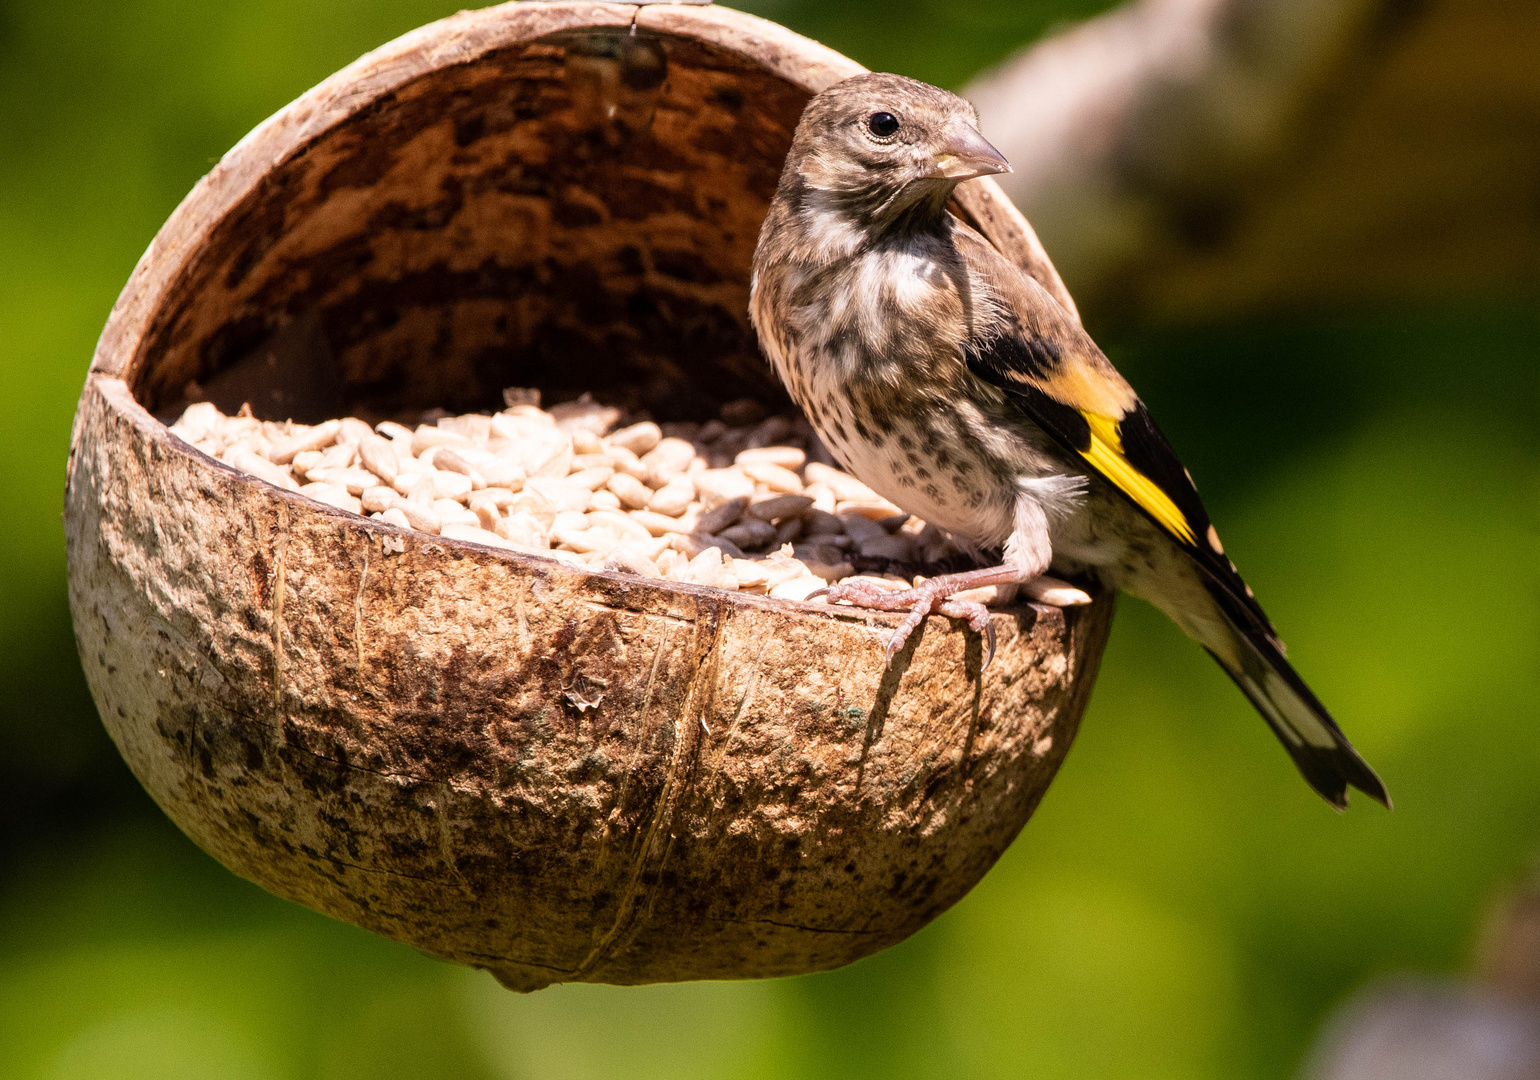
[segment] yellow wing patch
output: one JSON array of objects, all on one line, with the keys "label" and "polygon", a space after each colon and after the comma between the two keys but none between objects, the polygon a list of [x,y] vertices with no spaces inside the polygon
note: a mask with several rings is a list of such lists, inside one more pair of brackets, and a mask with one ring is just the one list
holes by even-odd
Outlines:
[{"label": "yellow wing patch", "polygon": [[1132,465],[1124,455],[1117,421],[1109,417],[1081,410],[1090,430],[1090,446],[1081,453],[1088,463],[1115,484],[1169,532],[1190,545],[1195,543],[1194,534],[1182,512],[1161,488]]}]

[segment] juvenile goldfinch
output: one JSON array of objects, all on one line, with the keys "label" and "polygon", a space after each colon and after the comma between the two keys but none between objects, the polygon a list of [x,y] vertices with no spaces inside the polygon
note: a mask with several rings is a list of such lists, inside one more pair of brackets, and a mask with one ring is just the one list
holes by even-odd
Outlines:
[{"label": "juvenile goldfinch", "polygon": [[1348,784],[1388,806],[1386,789],[1287,661],[1275,630],[1225,554],[1189,475],[1135,393],[1071,315],[1041,286],[946,209],[955,186],[966,179],[1010,170],[1004,158],[979,134],[974,108],[949,92],[893,74],[855,76],[815,96],[803,114],[756,248],[750,312],[765,354],[830,450],[849,470],[880,494],[980,551],[1000,552],[999,566],[937,577],[903,593],[843,584],[828,589],[830,601],[908,612],[889,644],[890,658],[933,610],[989,632],[987,612],[953,594],[983,585],[1018,586],[1032,599],[1062,605],[1090,598],[1044,572],[1090,574],[1155,604],[1213,655],[1262,714],[1311,786],[1337,808],[1346,806]]}]

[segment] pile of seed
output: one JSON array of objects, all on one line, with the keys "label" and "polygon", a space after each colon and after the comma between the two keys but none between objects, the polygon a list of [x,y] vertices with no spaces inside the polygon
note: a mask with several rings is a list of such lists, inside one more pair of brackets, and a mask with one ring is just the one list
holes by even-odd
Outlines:
[{"label": "pile of seed", "polygon": [[410,529],[594,568],[799,600],[833,582],[858,578],[892,589],[906,588],[960,554],[943,532],[904,513],[837,467],[803,419],[766,414],[748,398],[723,407],[720,418],[702,424],[637,422],[620,427],[621,411],[585,398],[541,410],[537,391],[509,389],[501,413],[452,416],[436,410],[411,427],[391,420],[372,425],[352,417],[312,425],[256,420],[247,408],[229,417],[207,401],[189,406],[170,429],[177,437],[242,472],[332,506]]}]

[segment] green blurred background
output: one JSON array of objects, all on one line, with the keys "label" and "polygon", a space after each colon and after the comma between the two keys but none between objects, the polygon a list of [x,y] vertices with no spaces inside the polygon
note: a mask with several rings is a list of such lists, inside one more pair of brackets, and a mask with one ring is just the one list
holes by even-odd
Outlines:
[{"label": "green blurred background", "polygon": [[[268,0],[221,6],[179,0],[0,0],[0,454],[7,522],[0,532],[0,1078],[380,1078],[785,1077],[1278,1078],[1291,1076],[1331,1007],[1367,981],[1397,971],[1462,972],[1491,899],[1526,873],[1540,847],[1540,627],[1536,608],[1537,319],[1532,305],[1496,295],[1153,326],[1091,310],[1086,318],[1160,418],[1202,485],[1231,550],[1289,640],[1297,663],[1386,780],[1398,804],[1389,815],[1362,799],[1340,817],[1309,793],[1262,723],[1214,665],[1150,608],[1125,600],[1080,739],[1042,808],[997,868],[956,908],[902,946],[838,972],[771,982],[641,988],[562,986],[529,997],[271,897],[223,870],[178,833],[138,788],[102,731],[79,670],[66,608],[60,502],[70,420],[95,338],[122,283],[160,223],[208,166],[255,123],[360,53],[455,8],[432,0]],[[1096,0],[792,2],[752,7],[869,65],[956,86],[1061,21],[1095,13]]]}]

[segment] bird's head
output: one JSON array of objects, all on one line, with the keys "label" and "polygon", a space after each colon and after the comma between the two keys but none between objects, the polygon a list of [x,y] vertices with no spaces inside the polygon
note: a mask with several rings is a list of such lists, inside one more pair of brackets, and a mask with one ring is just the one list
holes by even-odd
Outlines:
[{"label": "bird's head", "polygon": [[854,76],[820,93],[806,107],[795,133],[786,169],[805,196],[834,205],[871,226],[901,220],[918,211],[940,214],[957,183],[971,178],[1011,171],[1008,162],[978,131],[976,110],[967,101],[937,87],[901,76],[877,73]]}]

